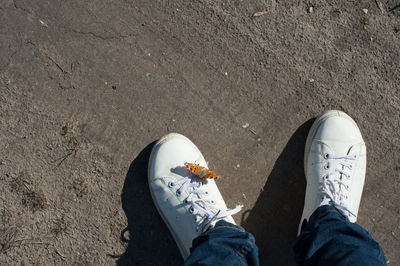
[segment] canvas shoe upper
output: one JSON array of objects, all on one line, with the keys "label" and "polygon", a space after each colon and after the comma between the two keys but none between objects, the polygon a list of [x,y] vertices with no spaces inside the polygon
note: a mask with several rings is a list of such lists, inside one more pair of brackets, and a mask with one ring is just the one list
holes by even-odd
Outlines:
[{"label": "canvas shoe upper", "polygon": [[182,135],[174,133],[171,133],[161,138],[155,145],[152,150],[149,161],[148,170],[148,180],[151,194],[156,207],[172,234],[184,259],[189,256],[193,239],[222,219],[234,224],[235,223],[231,215],[240,211],[241,205],[232,210],[228,210],[214,180],[210,179],[202,180],[192,174],[185,168],[184,163],[186,162],[198,164],[207,168],[207,163],[199,150],[189,139]]},{"label": "canvas shoe upper", "polygon": [[358,127],[353,119],[343,112],[334,110],[326,112],[316,120],[311,128],[307,138],[304,156],[304,164],[307,183],[304,207],[299,229],[299,233],[313,212],[320,206],[330,204],[336,207],[342,214],[348,218],[350,222],[356,222],[365,178],[366,166],[366,147]]}]

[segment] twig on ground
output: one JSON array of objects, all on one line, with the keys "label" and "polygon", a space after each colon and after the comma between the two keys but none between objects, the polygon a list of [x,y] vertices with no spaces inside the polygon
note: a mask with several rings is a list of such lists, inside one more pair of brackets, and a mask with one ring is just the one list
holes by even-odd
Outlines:
[{"label": "twig on ground", "polygon": [[74,150],[71,151],[59,158],[55,160],[53,160],[53,163],[59,161],[61,162],[57,163],[57,167],[58,167],[70,156],[74,153]]},{"label": "twig on ground", "polygon": [[54,247],[56,254],[57,254],[63,258],[66,258],[66,256],[59,252],[56,247]]},{"label": "twig on ground", "polygon": [[380,9],[381,13],[385,12],[384,11],[384,9],[381,2],[378,1],[380,0],[375,0],[375,2],[378,8]]},{"label": "twig on ground", "polygon": [[400,4],[397,4],[397,5],[390,9],[389,8],[389,12],[393,11],[399,8],[400,8]]},{"label": "twig on ground", "polygon": [[47,55],[47,56],[60,70],[64,73],[71,74],[70,72],[66,70],[58,63],[50,56]]},{"label": "twig on ground", "polygon": [[42,244],[47,245],[50,243],[43,242],[39,240],[25,238],[27,239],[21,239],[15,240],[18,231],[17,227],[13,226],[11,226],[0,232],[0,254],[3,253],[9,249],[14,247],[18,247],[22,245],[26,245],[37,244],[41,245]]}]

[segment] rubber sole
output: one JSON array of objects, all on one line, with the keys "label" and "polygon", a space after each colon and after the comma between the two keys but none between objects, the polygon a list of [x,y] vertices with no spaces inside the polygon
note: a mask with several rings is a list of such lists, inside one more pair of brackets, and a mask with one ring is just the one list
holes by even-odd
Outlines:
[{"label": "rubber sole", "polygon": [[149,174],[150,170],[150,162],[152,161],[154,154],[153,152],[155,148],[168,138],[175,136],[183,137],[186,138],[186,137],[180,134],[176,133],[171,133],[169,134],[164,136],[159,140],[155,143],[150,155],[148,166],[148,181],[150,193],[154,204],[156,208],[162,219],[167,226],[173,237],[182,256],[184,260],[191,254],[187,254],[187,253],[183,243],[180,241],[179,237],[175,234],[167,220],[161,211],[159,206],[156,200],[152,190],[150,186]]}]

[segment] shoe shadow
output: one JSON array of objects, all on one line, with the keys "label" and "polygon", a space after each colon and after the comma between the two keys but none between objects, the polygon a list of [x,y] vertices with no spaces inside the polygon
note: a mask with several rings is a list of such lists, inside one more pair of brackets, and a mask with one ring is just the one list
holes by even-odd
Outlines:
[{"label": "shoe shadow", "polygon": [[121,240],[128,243],[125,253],[120,256],[116,262],[117,266],[134,265],[183,265],[183,260],[174,240],[167,227],[159,215],[150,195],[147,178],[147,170],[149,158],[151,150],[155,143],[155,141],[144,148],[132,162],[126,176],[121,196],[122,206],[128,221],[128,226],[121,233]]},{"label": "shoe shadow", "polygon": [[260,265],[295,265],[294,256],[291,249],[292,244],[296,238],[300,218],[302,213],[306,186],[303,161],[306,138],[310,128],[315,119],[310,119],[299,127],[290,139],[276,162],[271,173],[268,178],[263,190],[256,202],[255,206],[252,210],[242,215],[242,226],[254,235],[259,248],[260,260]]}]

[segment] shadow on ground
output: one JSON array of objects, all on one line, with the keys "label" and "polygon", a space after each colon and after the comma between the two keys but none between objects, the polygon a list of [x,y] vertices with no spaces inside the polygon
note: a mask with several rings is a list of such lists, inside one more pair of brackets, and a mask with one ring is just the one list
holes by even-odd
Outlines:
[{"label": "shadow on ground", "polygon": [[147,166],[151,150],[155,141],[144,148],[134,160],[131,164],[125,180],[121,196],[122,202],[122,206],[128,221],[128,227],[121,232],[121,240],[129,243],[125,252],[120,256],[116,265],[182,265],[183,261],[174,240],[166,226],[159,215],[152,200],[148,186],[147,175]]},{"label": "shadow on ground", "polygon": [[[291,248],[292,244],[296,237],[298,225],[303,206],[305,190],[305,181],[303,161],[304,146],[308,132],[315,119],[311,119],[299,127],[290,139],[276,162],[264,188],[252,210],[248,213],[243,214],[244,219],[242,223],[244,228],[255,235],[259,249],[261,265],[295,265]],[[121,232],[121,240],[128,242],[128,246],[124,254],[119,257],[116,265],[182,265],[183,261],[173,238],[158,213],[152,201],[147,182],[147,167],[151,150],[155,141],[143,149],[131,164],[127,174],[122,192],[122,206],[128,221],[128,227]],[[126,239],[128,234],[130,239]]]},{"label": "shadow on ground", "polygon": [[242,225],[246,230],[254,234],[259,250],[261,265],[295,265],[294,258],[291,248],[292,244],[296,238],[299,221],[301,217],[303,206],[306,186],[303,162],[305,141],[309,130],[315,119],[311,119],[300,126],[292,136],[279,157],[276,162],[264,188],[251,211],[243,214],[244,219]]}]

